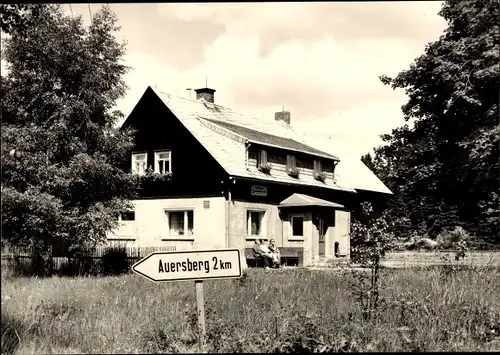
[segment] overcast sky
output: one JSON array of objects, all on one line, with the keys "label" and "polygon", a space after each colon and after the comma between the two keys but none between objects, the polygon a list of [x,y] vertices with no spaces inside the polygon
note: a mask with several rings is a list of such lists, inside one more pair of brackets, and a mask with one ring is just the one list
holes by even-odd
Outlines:
[{"label": "overcast sky", "polygon": [[[394,91],[380,82],[378,78],[382,73],[393,76],[410,65],[414,59],[423,53],[426,44],[439,38],[447,23],[437,15],[442,3],[437,1],[405,2],[389,1],[384,2],[285,3],[141,4],[111,4],[122,27],[118,37],[128,41],[126,61],[133,69],[125,78],[130,90],[125,98],[119,102],[119,106],[127,116],[148,85],[156,85],[164,91],[184,96],[188,95],[186,89],[204,87],[207,75],[208,86],[216,90],[215,102],[253,116],[274,119],[274,112],[284,107],[291,112],[291,120],[294,127],[329,136],[348,145],[353,153],[362,155],[381,143],[378,136],[404,123],[400,107],[407,101],[404,91]],[[82,14],[86,23],[90,20],[88,5],[72,4],[73,15]],[[91,3],[91,11],[96,12],[100,5]],[[69,5],[63,6],[70,13]]]}]

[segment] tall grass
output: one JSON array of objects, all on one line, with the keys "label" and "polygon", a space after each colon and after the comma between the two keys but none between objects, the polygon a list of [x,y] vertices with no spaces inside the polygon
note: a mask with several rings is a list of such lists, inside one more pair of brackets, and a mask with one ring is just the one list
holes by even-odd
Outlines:
[{"label": "tall grass", "polygon": [[351,289],[352,277],[351,273],[305,270],[251,270],[240,280],[214,280],[204,282],[205,292],[207,333],[206,346],[200,350],[197,340],[194,282],[155,284],[135,275],[112,277],[61,278],[57,277],[44,279],[3,277],[2,282],[2,353],[144,353],[207,352],[336,351],[485,351],[500,350],[500,273],[498,269],[470,268],[462,269],[441,267],[432,269],[381,269],[381,305],[375,318],[365,321]]}]

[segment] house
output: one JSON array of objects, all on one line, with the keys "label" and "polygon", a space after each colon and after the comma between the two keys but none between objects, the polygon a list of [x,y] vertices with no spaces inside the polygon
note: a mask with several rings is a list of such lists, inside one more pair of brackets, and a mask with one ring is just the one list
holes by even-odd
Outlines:
[{"label": "house", "polygon": [[[161,245],[174,247],[178,250],[230,248],[237,248],[251,261],[251,248],[256,238],[274,239],[284,256],[296,257],[301,265],[310,265],[320,260],[349,258],[350,242],[350,210],[364,199],[387,196],[391,193],[359,159],[344,161],[338,157],[326,141],[296,132],[290,125],[290,112],[280,112],[268,119],[259,119],[240,114],[215,102],[215,89],[205,88],[196,90],[196,99],[173,96],[148,87],[122,126],[134,129],[135,145],[123,167],[143,176],[144,180],[139,199],[133,201],[134,209],[120,215],[121,227],[109,235],[108,242],[129,245]],[[246,258],[242,258],[243,268],[248,264]],[[147,174],[147,169],[154,170],[153,174]]]}]

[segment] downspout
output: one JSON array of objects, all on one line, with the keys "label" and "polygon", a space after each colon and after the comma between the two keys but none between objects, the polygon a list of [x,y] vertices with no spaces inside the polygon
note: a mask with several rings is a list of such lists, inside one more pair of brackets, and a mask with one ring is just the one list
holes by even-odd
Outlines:
[{"label": "downspout", "polygon": [[246,170],[248,170],[249,154],[249,148],[251,144],[248,140],[245,143],[245,166]]},{"label": "downspout", "polygon": [[281,209],[280,211],[280,216],[282,227],[282,234],[281,243],[282,241],[281,245],[282,249],[284,246],[284,221],[285,223],[284,217],[285,215]]},{"label": "downspout", "polygon": [[[228,246],[228,242],[229,238],[228,239],[229,233],[229,229],[228,206],[227,202],[228,198],[227,196],[224,196],[226,191],[226,189],[223,185],[222,188],[221,194],[226,198],[225,213],[225,245],[226,249]],[[224,184],[224,181],[221,181],[221,184]]]}]

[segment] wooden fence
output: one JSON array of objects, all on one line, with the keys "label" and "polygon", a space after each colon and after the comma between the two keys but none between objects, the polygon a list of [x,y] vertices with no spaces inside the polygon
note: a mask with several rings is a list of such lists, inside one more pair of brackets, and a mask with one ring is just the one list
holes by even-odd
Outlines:
[{"label": "wooden fence", "polygon": [[[49,274],[99,274],[113,266],[105,265],[102,263],[113,263],[113,257],[107,259],[108,251],[119,249],[126,251],[125,265],[121,267],[130,271],[131,267],[134,263],[152,252],[159,251],[176,251],[175,246],[101,246],[90,250],[86,250],[79,253],[75,256],[69,257],[68,255],[64,256],[57,252],[53,253],[51,249],[44,261],[44,267],[50,268]],[[34,248],[18,247],[6,247],[1,249],[1,263],[2,271],[8,270],[16,274],[36,274],[41,267],[34,255]]]}]

